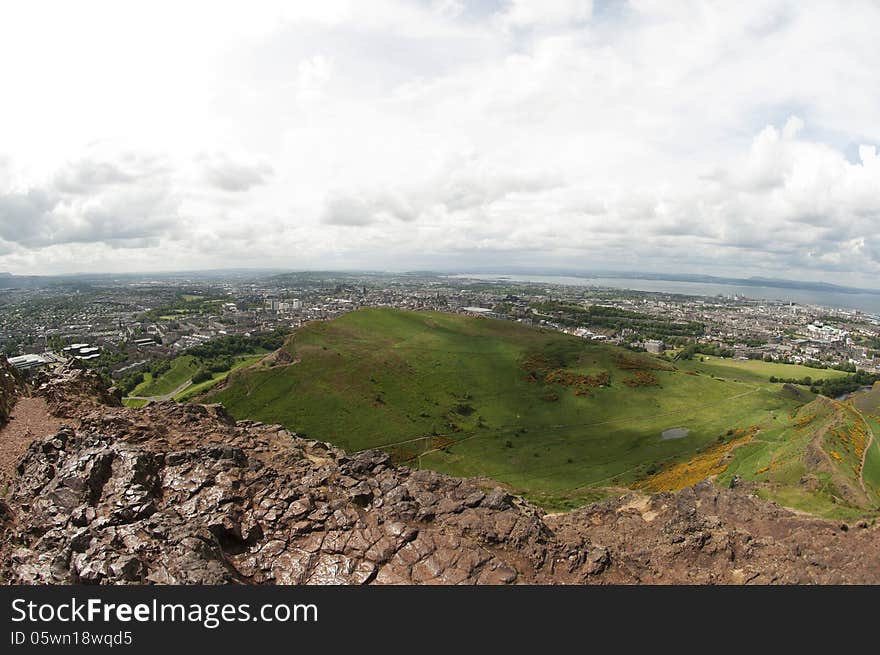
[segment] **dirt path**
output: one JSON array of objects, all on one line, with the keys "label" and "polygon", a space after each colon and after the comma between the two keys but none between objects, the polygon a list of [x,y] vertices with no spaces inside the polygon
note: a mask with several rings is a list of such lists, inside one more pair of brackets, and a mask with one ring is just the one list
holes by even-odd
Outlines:
[{"label": "dirt path", "polygon": [[9,420],[7,424],[0,428],[0,494],[8,480],[14,475],[17,462],[33,440],[57,432],[65,422],[50,415],[45,400],[41,398],[20,398],[14,407]]},{"label": "dirt path", "polygon": [[164,401],[172,399],[175,396],[181,393],[193,385],[192,380],[188,380],[167,394],[152,396],[128,396],[127,399],[132,400],[160,401]]}]

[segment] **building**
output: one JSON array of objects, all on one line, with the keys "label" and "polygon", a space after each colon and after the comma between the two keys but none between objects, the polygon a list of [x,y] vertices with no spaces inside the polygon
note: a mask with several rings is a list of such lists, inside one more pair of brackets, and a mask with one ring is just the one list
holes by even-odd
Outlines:
[{"label": "building", "polygon": [[475,316],[490,317],[495,317],[496,313],[490,309],[480,307],[471,306],[467,307],[463,307],[461,311],[467,314]]},{"label": "building", "polygon": [[9,363],[18,370],[23,371],[36,370],[44,367],[51,363],[50,359],[38,354],[27,354],[19,356],[8,358]]},{"label": "building", "polygon": [[68,357],[73,357],[82,360],[90,360],[100,357],[100,347],[94,346],[90,346],[87,344],[79,343],[77,344],[72,344],[64,348],[63,351]]},{"label": "building", "polygon": [[644,345],[645,349],[650,353],[658,354],[664,352],[666,349],[665,343],[661,340],[645,340]]},{"label": "building", "polygon": [[134,345],[139,349],[146,347],[152,347],[157,345],[156,340],[151,337],[147,338],[140,338],[133,341]]}]

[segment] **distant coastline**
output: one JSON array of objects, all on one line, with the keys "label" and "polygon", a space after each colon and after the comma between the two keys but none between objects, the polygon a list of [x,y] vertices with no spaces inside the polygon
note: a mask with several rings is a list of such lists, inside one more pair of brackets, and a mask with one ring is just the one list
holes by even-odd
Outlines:
[{"label": "distant coastline", "polygon": [[880,315],[880,291],[839,286],[827,284],[758,278],[740,279],[703,276],[654,275],[642,277],[637,274],[591,275],[536,275],[505,272],[493,273],[479,272],[457,274],[450,277],[539,283],[592,286],[650,292],[712,297],[719,296],[740,296],[760,300],[791,302],[799,304],[860,311],[870,314]]}]

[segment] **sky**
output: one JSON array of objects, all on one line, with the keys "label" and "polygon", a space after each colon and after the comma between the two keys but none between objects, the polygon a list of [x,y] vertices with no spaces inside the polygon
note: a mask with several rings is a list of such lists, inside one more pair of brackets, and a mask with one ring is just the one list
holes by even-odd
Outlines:
[{"label": "sky", "polygon": [[29,0],[0,7],[0,270],[21,274],[185,270],[232,267],[300,269],[464,270],[510,267],[756,275],[880,287],[880,73],[880,4],[869,1],[740,2],[515,0],[507,1],[164,1]]}]

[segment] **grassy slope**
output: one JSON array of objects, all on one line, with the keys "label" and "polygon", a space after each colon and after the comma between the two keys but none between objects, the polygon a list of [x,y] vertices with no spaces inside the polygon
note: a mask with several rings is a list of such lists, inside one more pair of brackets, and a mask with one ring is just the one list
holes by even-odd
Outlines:
[{"label": "grassy slope", "polygon": [[863,476],[866,486],[880,498],[880,383],[877,383],[871,390],[857,393],[853,399],[853,405],[867,421],[869,427],[873,433],[874,438],[868,450],[863,471]]},{"label": "grassy slope", "polygon": [[[182,355],[173,360],[171,369],[155,381],[149,372],[145,373],[145,380],[132,391],[131,396],[144,396],[163,395],[175,390],[192,377],[199,368],[199,364],[194,357],[187,355]],[[213,388],[227,377],[231,371],[224,371],[213,375],[211,379],[201,383],[192,385],[172,398],[181,402],[187,401]],[[235,356],[235,361],[231,370],[236,370],[255,363],[265,356],[268,351],[259,348],[257,354],[247,354]],[[148,400],[125,399],[126,406],[135,407],[143,406]]]},{"label": "grassy slope", "polygon": [[213,374],[212,379],[196,384],[192,385],[180,393],[174,396],[174,400],[184,402],[192,399],[199,395],[208,391],[227,378],[231,372],[254,364],[264,357],[265,353],[253,355],[242,355],[235,357],[236,360],[230,370]]},{"label": "grassy slope", "polygon": [[[857,440],[867,432],[865,423],[850,403],[820,398],[799,409],[789,422],[773,430],[763,430],[750,442],[734,451],[732,460],[725,471],[718,476],[719,483],[726,484],[736,475],[760,485],[759,494],[787,506],[827,517],[850,518],[876,512],[880,498],[876,492],[880,454],[877,443],[872,444],[866,461],[864,474],[866,493],[860,491],[859,474],[862,451],[855,446]],[[810,456],[809,449],[818,445],[828,455],[818,458]]]},{"label": "grassy slope", "polygon": [[704,356],[704,361],[699,361],[699,354],[695,360],[680,362],[680,368],[694,368],[718,376],[746,382],[757,382],[768,383],[771,376],[788,379],[792,378],[799,379],[809,376],[814,380],[827,379],[833,379],[846,376],[847,373],[832,369],[819,369],[798,365],[750,360],[725,359],[716,357]]},{"label": "grassy slope", "polygon": [[174,359],[171,368],[157,379],[153,378],[151,373],[146,373],[144,382],[138,385],[129,395],[134,396],[154,396],[167,394],[173,391],[192,377],[198,371],[198,362],[193,356],[185,355]]},{"label": "grassy slope", "polygon": [[[592,486],[628,484],[660,463],[690,456],[718,440],[728,429],[756,425],[771,431],[784,424],[799,402],[779,390],[780,386],[713,379],[710,375],[654,370],[661,386],[632,388],[621,383],[634,372],[617,368],[615,356],[636,354],[547,330],[527,328],[514,323],[426,312],[416,313],[387,310],[360,310],[328,323],[313,323],[300,330],[286,347],[299,362],[291,366],[248,370],[209,399],[223,402],[235,416],[282,423],[297,431],[354,450],[382,446],[390,449],[401,459],[415,457],[413,463],[458,475],[487,475],[553,504],[561,504]],[[521,361],[536,354],[581,373],[611,372],[611,387],[594,389],[589,397],[575,396],[571,387],[529,382]],[[687,438],[663,441],[659,436],[664,429],[681,426],[691,430]],[[444,443],[432,434],[458,441],[444,450],[431,451]],[[648,364],[665,366],[655,358],[640,355]],[[546,399],[554,392],[559,400]]]}]

